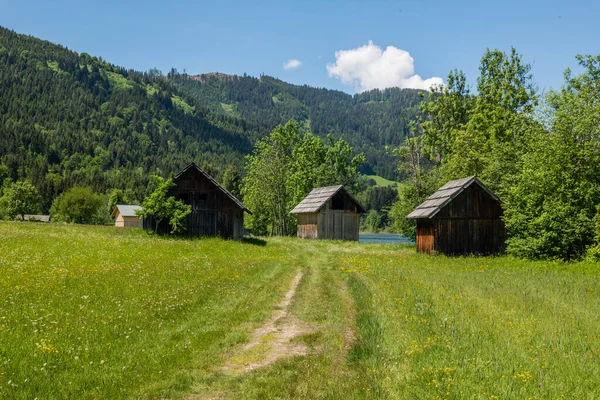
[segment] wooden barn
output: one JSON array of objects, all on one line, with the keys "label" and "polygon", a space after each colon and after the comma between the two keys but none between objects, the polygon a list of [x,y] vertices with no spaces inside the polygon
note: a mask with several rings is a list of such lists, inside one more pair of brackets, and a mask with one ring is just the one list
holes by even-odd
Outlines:
[{"label": "wooden barn", "polygon": [[141,210],[142,207],[135,205],[116,205],[113,211],[112,215],[115,219],[115,227],[124,227],[143,228],[143,221],[139,218],[135,212],[137,210]]},{"label": "wooden barn", "polygon": [[290,213],[298,215],[297,237],[307,239],[359,240],[360,214],[364,212],[363,208],[341,185],[313,189]]},{"label": "wooden barn", "polygon": [[[236,197],[224,188],[212,177],[194,163],[190,163],[181,172],[174,176],[173,181],[176,186],[169,191],[168,196],[172,196],[191,206],[192,212],[189,217],[185,233],[190,236],[218,236],[228,239],[238,240],[244,236],[244,212],[251,213]],[[159,227],[159,232],[170,232],[167,221],[163,221]],[[154,225],[149,217],[144,224],[148,230]]]},{"label": "wooden barn", "polygon": [[503,212],[500,199],[480,182],[475,176],[448,182],[410,213],[407,218],[416,220],[417,229],[416,236],[417,248],[419,252],[430,253],[434,251],[451,255],[474,254],[495,254],[504,252],[505,248],[506,230],[502,220]]}]

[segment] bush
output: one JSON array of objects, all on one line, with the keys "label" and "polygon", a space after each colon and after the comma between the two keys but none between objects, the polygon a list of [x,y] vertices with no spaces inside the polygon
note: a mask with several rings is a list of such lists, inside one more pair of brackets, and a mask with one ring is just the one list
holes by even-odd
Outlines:
[{"label": "bush", "polygon": [[19,215],[23,220],[25,214],[36,214],[40,212],[41,198],[36,188],[32,184],[27,181],[18,181],[9,185],[5,191],[4,195],[0,200],[0,207],[2,210],[0,214],[4,214],[8,217],[12,219]]},{"label": "bush", "polygon": [[84,187],[73,187],[54,200],[51,209],[51,215],[53,220],[71,223],[90,224],[105,224],[108,218],[106,214],[106,207],[103,207],[105,203],[103,196],[94,192],[90,188]]},{"label": "bush", "polygon": [[160,224],[163,220],[167,221],[171,227],[171,234],[181,232],[186,229],[185,224],[191,211],[191,206],[184,204],[181,200],[177,200],[172,196],[168,196],[169,189],[175,186],[171,178],[165,181],[161,178],[157,178],[159,184],[155,191],[144,200],[141,211],[135,211],[142,218],[152,217],[154,222],[154,232],[158,234],[158,229]]}]

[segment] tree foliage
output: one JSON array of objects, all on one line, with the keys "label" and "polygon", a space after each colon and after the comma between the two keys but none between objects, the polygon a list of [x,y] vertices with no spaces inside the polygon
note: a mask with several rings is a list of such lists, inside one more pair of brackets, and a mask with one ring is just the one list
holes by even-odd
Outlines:
[{"label": "tree foliage", "polygon": [[[390,211],[395,229],[411,236],[415,228],[404,217],[430,193],[446,181],[475,174],[504,200],[505,222],[508,229],[508,251],[520,257],[573,259],[582,257],[588,248],[594,249],[596,207],[600,201],[600,56],[577,56],[584,73],[575,77],[567,70],[563,89],[546,95],[542,109],[538,107],[539,101],[530,72],[531,68],[513,48],[509,54],[496,50],[487,50],[482,57],[477,85],[477,95],[470,95],[463,72],[451,71],[446,86],[438,89],[437,96],[421,106],[425,116],[415,127],[422,126],[422,134],[409,135],[405,145],[394,152],[400,159],[399,167],[411,171],[411,177],[399,189],[399,200]],[[421,183],[424,177],[435,183],[424,191]]]},{"label": "tree foliage", "polygon": [[172,196],[168,196],[169,190],[175,186],[172,179],[165,180],[156,176],[157,184],[156,189],[146,198],[142,204],[142,210],[136,210],[137,215],[143,218],[152,217],[154,225],[154,232],[158,234],[158,229],[162,221],[168,221],[171,228],[170,234],[185,231],[187,219],[191,211],[191,206],[187,205],[181,201],[176,199]]},{"label": "tree foliage", "polygon": [[225,170],[222,177],[222,186],[236,197],[241,197],[241,189],[242,179],[240,175],[236,166],[231,163]]},{"label": "tree foliage", "polygon": [[40,207],[41,201],[40,196],[36,188],[29,181],[17,181],[17,182],[10,184],[4,192],[3,196],[0,200],[0,207],[9,218],[14,218],[19,215],[23,221],[25,214],[36,214],[40,212]]},{"label": "tree foliage", "polygon": [[301,132],[300,125],[294,121],[289,121],[285,126],[280,125],[267,137],[257,143],[253,153],[247,157],[246,167],[247,175],[244,179],[243,195],[247,206],[253,211],[253,215],[247,218],[247,224],[255,234],[288,235],[295,232],[295,217],[289,213],[314,187],[343,184],[350,190],[354,189],[358,182],[360,165],[365,162],[362,154],[354,155],[353,149],[343,140],[334,141],[330,136],[326,142],[309,132]]},{"label": "tree foliage", "polygon": [[574,76],[567,70],[564,87],[560,91],[549,93],[548,100],[554,111],[554,118],[549,130],[539,134],[534,138],[529,152],[523,157],[521,168],[509,193],[506,221],[510,233],[509,250],[513,254],[526,257],[571,259],[580,257],[593,242],[595,235],[594,219],[600,199],[600,105],[600,56],[579,56],[578,60],[584,71],[580,76]]},{"label": "tree foliage", "polygon": [[103,206],[105,205],[105,197],[96,193],[89,187],[84,187],[76,186],[61,194],[53,203],[51,210],[52,220],[70,223],[89,224],[102,224],[106,222],[108,217],[107,213]]}]

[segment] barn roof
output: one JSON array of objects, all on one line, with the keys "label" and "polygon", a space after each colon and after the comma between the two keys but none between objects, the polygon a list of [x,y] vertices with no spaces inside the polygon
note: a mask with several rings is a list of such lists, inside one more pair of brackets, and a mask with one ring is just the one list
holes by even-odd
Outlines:
[{"label": "barn roof", "polygon": [[23,217],[23,219],[27,221],[46,222],[50,222],[50,215],[41,215],[25,214]]},{"label": "barn roof", "polygon": [[133,217],[138,215],[134,212],[137,210],[142,210],[142,207],[138,205],[116,205],[112,215],[116,217],[116,211],[118,210],[120,214],[124,217]]},{"label": "barn roof", "polygon": [[344,192],[358,208],[360,212],[365,212],[364,208],[344,189],[343,185],[338,185],[336,186],[322,187],[313,189],[291,212],[292,214],[311,213],[317,212],[324,206],[327,201],[340,191]]},{"label": "barn roof", "polygon": [[223,187],[211,176],[203,170],[196,164],[192,162],[185,167],[181,172],[174,176],[174,180],[178,179],[181,175],[191,168],[195,168],[199,172],[202,174],[218,188],[227,196],[237,205],[244,211],[252,215],[252,213],[240,200],[227,190]]},{"label": "barn roof", "polygon": [[432,218],[442,209],[467,188],[474,184],[478,185],[494,199],[501,203],[500,199],[476,178],[476,175],[461,179],[450,181],[444,185],[406,216],[406,218],[411,219]]}]

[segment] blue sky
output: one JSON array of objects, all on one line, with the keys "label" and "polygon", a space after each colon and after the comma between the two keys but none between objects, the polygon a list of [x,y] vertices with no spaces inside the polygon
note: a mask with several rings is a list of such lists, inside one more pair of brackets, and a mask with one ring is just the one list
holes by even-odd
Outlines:
[{"label": "blue sky", "polygon": [[[15,1],[0,0],[0,25],[24,33],[64,45],[76,51],[99,56],[112,63],[139,70],[155,67],[167,72],[172,66],[192,74],[217,71],[226,73],[257,75],[264,73],[293,83],[337,89],[351,93],[373,87],[395,85],[415,86],[428,84],[425,79],[445,76],[453,68],[463,69],[473,85],[477,76],[479,59],[487,47],[508,51],[512,45],[533,65],[534,78],[541,90],[562,85],[564,68],[576,67],[575,54],[600,54],[600,2],[592,1],[455,1],[409,0],[385,1],[332,0],[318,1],[166,1],[140,0],[94,2],[49,0]],[[289,60],[298,60],[302,65],[285,71],[282,64]],[[336,51],[359,49],[344,54],[336,59]],[[422,79],[412,78],[411,67]]]}]

